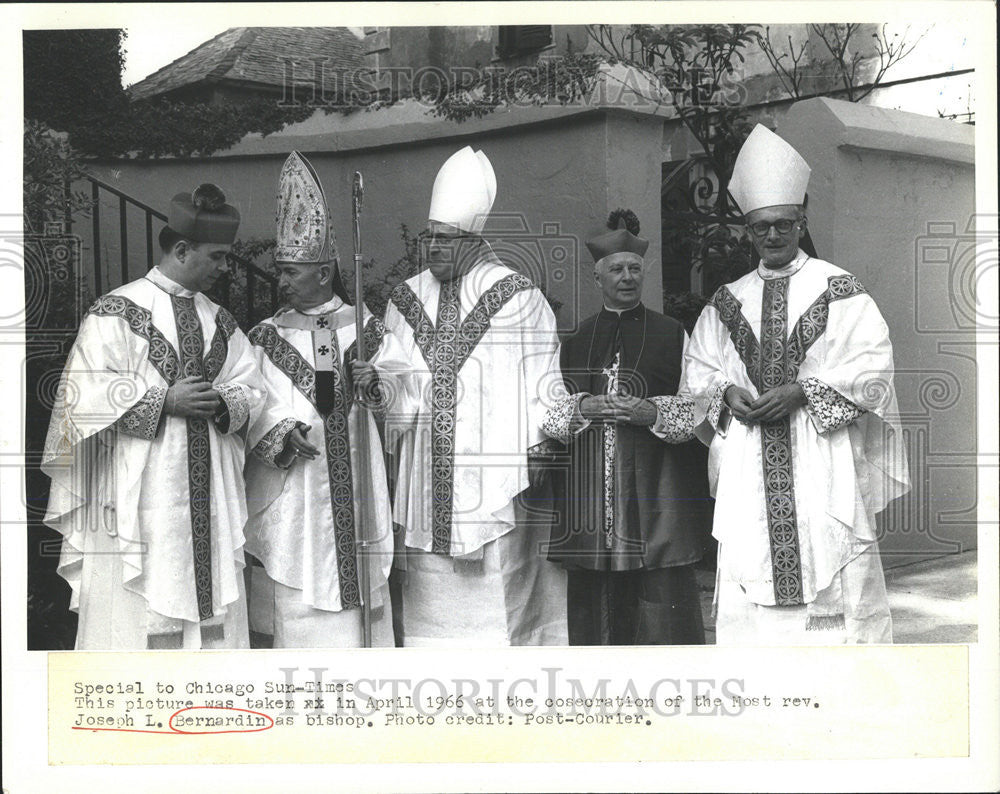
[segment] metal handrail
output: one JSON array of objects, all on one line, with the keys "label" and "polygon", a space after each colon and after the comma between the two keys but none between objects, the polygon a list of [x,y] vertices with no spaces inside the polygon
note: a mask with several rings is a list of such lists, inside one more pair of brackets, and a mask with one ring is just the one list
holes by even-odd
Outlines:
[{"label": "metal handrail", "polygon": [[[154,266],[153,218],[166,222],[169,216],[94,176],[87,174],[83,176],[91,183],[91,195],[93,203],[92,222],[94,270],[94,287],[97,295],[103,294],[101,250],[100,190],[118,197],[119,229],[121,244],[121,280],[123,284],[129,281],[129,263],[127,217],[127,209],[130,204],[145,214],[146,270]],[[246,274],[247,287],[246,294],[247,306],[246,317],[252,324],[256,294],[255,279],[263,281],[269,290],[272,308],[277,306],[277,280],[274,275],[260,268],[253,262],[230,252],[227,257],[231,267],[241,268]],[[224,300],[228,305],[231,294],[228,283],[224,290]],[[67,218],[67,224],[71,223],[71,219]]]}]

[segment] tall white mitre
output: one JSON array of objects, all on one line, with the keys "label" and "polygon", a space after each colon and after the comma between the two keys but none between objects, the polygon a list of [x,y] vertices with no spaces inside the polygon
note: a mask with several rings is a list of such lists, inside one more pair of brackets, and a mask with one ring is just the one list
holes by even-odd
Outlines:
[{"label": "tall white mitre", "polygon": [[432,221],[448,224],[466,232],[480,234],[495,200],[497,185],[495,174],[489,159],[482,151],[475,151],[467,146],[452,155],[441,167],[434,182],[428,218]]},{"label": "tall white mitre", "polygon": [[801,205],[804,201],[811,170],[807,163],[796,150],[780,137],[759,123],[749,135],[742,147],[736,160],[728,190],[744,215],[761,208],[779,205]]}]

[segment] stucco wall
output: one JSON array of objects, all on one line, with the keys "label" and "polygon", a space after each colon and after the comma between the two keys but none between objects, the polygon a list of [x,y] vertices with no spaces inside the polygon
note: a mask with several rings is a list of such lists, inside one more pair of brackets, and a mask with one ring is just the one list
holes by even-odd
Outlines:
[{"label": "stucco wall", "polygon": [[886,534],[883,551],[889,565],[976,546],[976,374],[972,301],[962,290],[967,285],[971,237],[967,231],[974,212],[973,128],[948,121],[826,99],[814,99],[794,105],[779,125],[777,132],[797,148],[813,168],[809,189],[809,227],[820,255],[855,274],[877,302],[889,326],[894,347],[897,393],[908,448],[913,492],[894,504],[882,517]]},{"label": "stucco wall", "polygon": [[[425,226],[434,174],[449,155],[467,143],[488,153],[497,175],[498,194],[485,234],[503,259],[527,273],[563,304],[558,314],[561,330],[569,332],[581,318],[600,307],[600,298],[592,282],[592,262],[583,241],[602,230],[610,210],[620,206],[633,208],[643,222],[642,235],[650,239],[649,263],[659,262],[659,174],[663,122],[654,117],[611,111],[592,111],[541,119],[529,109],[521,112],[534,123],[500,125],[495,117],[487,126],[444,124],[450,134],[442,135],[442,124],[414,124],[409,140],[393,135],[378,143],[372,133],[351,138],[349,147],[335,129],[340,117],[330,115],[327,133],[304,135],[295,129],[205,160],[175,159],[105,163],[92,167],[96,176],[152,206],[164,211],[173,195],[208,180],[219,184],[242,214],[239,238],[273,238],[275,196],[280,166],[293,146],[307,155],[319,173],[331,207],[345,271],[352,271],[350,190],[354,170],[363,172],[366,187],[362,228],[365,259],[375,258],[379,269],[387,269],[404,254],[399,225],[406,224],[414,234]],[[117,200],[102,201],[103,290],[121,283],[118,264],[121,257]],[[146,271],[144,215],[128,210],[129,271],[132,279]],[[657,266],[649,269],[643,297],[653,308],[661,308],[661,278]],[[92,245],[91,223],[84,220],[74,230],[83,237],[85,250]],[[154,223],[154,237],[162,224]]]}]

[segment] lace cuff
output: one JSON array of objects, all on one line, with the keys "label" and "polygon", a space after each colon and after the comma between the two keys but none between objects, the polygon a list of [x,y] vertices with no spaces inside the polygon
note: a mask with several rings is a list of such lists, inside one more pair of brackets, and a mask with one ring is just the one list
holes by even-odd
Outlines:
[{"label": "lace cuff", "polygon": [[589,425],[589,421],[585,420],[580,413],[580,403],[589,394],[581,392],[557,399],[553,405],[548,410],[542,422],[542,431],[550,437],[565,444],[569,443],[571,437],[577,434]]},{"label": "lace cuff", "polygon": [[819,433],[828,433],[846,426],[858,419],[866,411],[816,378],[807,378],[799,382],[807,400],[806,409]]},{"label": "lace cuff", "polygon": [[155,386],[148,389],[141,399],[128,410],[116,421],[115,426],[118,431],[127,435],[148,440],[152,440],[156,437],[159,427],[167,391],[166,387]]},{"label": "lace cuff", "polygon": [[734,384],[728,381],[725,381],[717,387],[713,393],[707,412],[706,418],[716,432],[724,432],[720,427],[720,421],[724,411],[728,412],[728,406],[726,406],[724,398],[727,389]]},{"label": "lace cuff", "polygon": [[657,412],[657,419],[650,428],[651,432],[658,437],[669,443],[680,443],[688,441],[694,438],[694,403],[691,398],[674,396],[658,396],[648,398],[655,405]]},{"label": "lace cuff", "polygon": [[289,418],[282,420],[269,430],[253,448],[252,453],[268,465],[275,468],[287,468],[291,465],[291,461],[285,467],[278,463],[277,459],[283,451],[288,434],[297,426],[297,420]]},{"label": "lace cuff", "polygon": [[224,402],[218,410],[214,419],[217,428],[221,433],[226,434],[239,431],[247,421],[249,414],[249,403],[246,392],[246,387],[239,384],[229,383],[223,383],[215,387]]}]

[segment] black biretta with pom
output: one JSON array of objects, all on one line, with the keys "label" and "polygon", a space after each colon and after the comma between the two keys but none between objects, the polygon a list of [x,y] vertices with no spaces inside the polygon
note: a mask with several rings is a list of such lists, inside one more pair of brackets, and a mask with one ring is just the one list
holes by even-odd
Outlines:
[{"label": "black biretta with pom", "polygon": [[222,190],[214,184],[204,182],[192,194],[180,193],[174,196],[171,202],[168,214],[168,226],[181,237],[199,243],[232,244],[235,239],[241,216],[236,208],[226,203],[226,197]]},{"label": "black biretta with pom", "polygon": [[595,262],[613,254],[624,253],[630,253],[642,258],[649,246],[649,241],[638,236],[640,228],[639,220],[632,210],[619,208],[610,213],[607,224],[612,231],[601,234],[585,243]]}]

